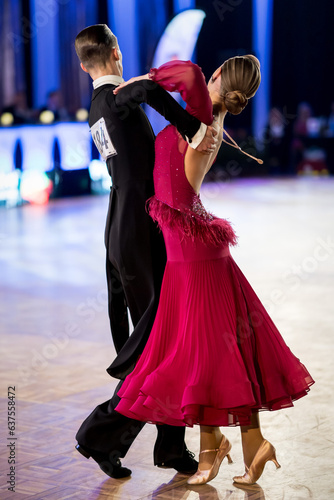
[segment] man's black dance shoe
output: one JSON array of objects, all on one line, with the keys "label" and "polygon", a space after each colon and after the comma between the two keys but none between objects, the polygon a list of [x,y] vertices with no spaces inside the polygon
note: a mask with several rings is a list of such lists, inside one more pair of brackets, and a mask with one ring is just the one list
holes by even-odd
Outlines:
[{"label": "man's black dance shoe", "polygon": [[85,458],[89,459],[90,457],[96,461],[102,471],[110,477],[118,479],[128,477],[130,476],[132,471],[127,468],[122,466],[121,462],[118,457],[109,458],[107,454],[100,453],[92,450],[79,444],[78,443],[75,447]]},{"label": "man's black dance shoe", "polygon": [[172,468],[181,473],[186,474],[193,474],[197,471],[198,467],[198,463],[195,459],[195,453],[190,452],[186,447],[182,457],[174,459],[162,463],[156,464],[160,468]]}]

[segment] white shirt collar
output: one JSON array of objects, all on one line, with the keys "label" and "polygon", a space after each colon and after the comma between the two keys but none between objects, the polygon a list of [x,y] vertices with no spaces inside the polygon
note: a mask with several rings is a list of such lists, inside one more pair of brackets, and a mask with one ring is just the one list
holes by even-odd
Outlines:
[{"label": "white shirt collar", "polygon": [[95,89],[103,85],[107,84],[120,85],[124,80],[121,76],[117,75],[105,75],[101,77],[100,77],[93,81],[93,88]]}]

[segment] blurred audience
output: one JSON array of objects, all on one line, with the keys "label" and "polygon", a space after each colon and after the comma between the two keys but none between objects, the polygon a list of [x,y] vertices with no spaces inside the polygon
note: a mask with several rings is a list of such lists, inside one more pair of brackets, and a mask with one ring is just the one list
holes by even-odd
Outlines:
[{"label": "blurred audience", "polygon": [[298,106],[297,110],[297,114],[293,126],[293,133],[295,137],[302,137],[308,135],[308,129],[307,122],[313,115],[312,109],[309,103],[305,102],[301,102]]},{"label": "blurred audience", "polygon": [[302,102],[298,105],[296,117],[293,124],[293,135],[291,145],[291,154],[292,164],[295,170],[301,162],[303,158],[304,154],[305,147],[305,143],[303,139],[308,136],[308,128],[307,124],[309,119],[313,116],[312,107],[306,102]]},{"label": "blurred audience", "polygon": [[14,118],[13,125],[27,124],[35,122],[37,117],[36,111],[29,108],[27,102],[27,96],[25,91],[19,91],[14,95],[12,104],[3,108],[1,114],[5,113],[9,113],[13,115],[13,120]]},{"label": "blurred audience", "polygon": [[46,106],[40,110],[40,114],[45,111],[51,111],[54,115],[54,121],[69,121],[71,118],[65,106],[64,107],[64,102],[63,97],[61,91],[57,89],[52,91],[48,93]]},{"label": "blurred audience", "polygon": [[290,154],[291,132],[291,123],[287,120],[285,118],[281,110],[277,107],[273,107],[269,113],[268,123],[265,129],[263,139],[264,137],[264,144],[265,148],[264,155],[269,174],[280,175],[285,175],[290,173]]},{"label": "blurred audience", "polygon": [[328,175],[329,171],[327,161],[326,143],[324,145],[324,138],[326,135],[327,120],[322,117],[314,117],[310,104],[302,101],[297,108],[297,115],[293,125],[293,137],[291,145],[291,151],[292,163],[294,167],[294,171],[299,174],[308,175]]},{"label": "blurred audience", "polygon": [[[252,154],[258,155],[262,153],[264,164],[262,170],[257,164],[255,169],[245,160],[240,159],[231,148],[222,148],[215,164],[207,180],[210,180],[210,176],[223,172],[225,176],[232,177],[248,175],[269,175],[314,174],[328,175],[330,169],[328,165],[333,165],[334,155],[334,142],[327,139],[334,138],[334,100],[331,104],[329,114],[321,117],[314,116],[310,103],[304,101],[299,103],[294,121],[287,119],[281,108],[275,106],[271,109],[268,116],[268,121],[263,134],[264,151],[258,152],[250,129],[239,127],[229,131],[241,147]],[[65,106],[62,93],[58,88],[48,93],[45,106],[40,109],[29,109],[26,91],[16,92],[10,105],[4,107],[0,112],[0,116],[7,113],[13,116],[8,120],[1,121],[1,126],[19,125],[39,123],[48,123],[68,121],[87,121],[87,110],[81,109],[73,117]],[[48,115],[48,120],[42,120],[41,115],[46,111],[52,111]]]},{"label": "blurred audience", "polygon": [[40,119],[41,114],[45,111],[51,111],[54,117],[52,121],[70,121],[72,118],[64,105],[63,98],[60,90],[55,90],[48,93],[46,105],[41,109],[38,110],[29,108],[27,102],[27,97],[26,92],[22,91],[16,93],[13,98],[12,104],[6,106],[1,110],[0,114],[9,113],[13,116],[13,125],[19,125],[37,123]]},{"label": "blurred audience", "polygon": [[329,137],[333,137],[334,135],[334,102],[331,103],[330,114],[328,119],[327,128],[327,134]]}]

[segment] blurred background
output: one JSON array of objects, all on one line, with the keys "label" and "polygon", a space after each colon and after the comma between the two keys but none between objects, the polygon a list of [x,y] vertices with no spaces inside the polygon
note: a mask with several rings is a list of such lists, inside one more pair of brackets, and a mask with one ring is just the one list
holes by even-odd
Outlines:
[{"label": "blurred background", "polygon": [[[0,0],[0,57],[1,65],[0,88],[0,207],[11,207],[27,203],[43,204],[56,197],[105,193],[109,190],[110,183],[105,166],[91,140],[87,121],[92,87],[89,76],[81,71],[74,47],[74,38],[81,29],[94,23],[107,23],[118,38],[123,57],[125,79],[140,74],[173,58],[190,59],[200,65],[207,79],[230,56],[253,53],[261,60],[262,82],[258,93],[240,116],[226,117],[226,128],[245,151],[263,158],[264,162],[261,166],[228,147],[222,147],[213,169],[207,177],[207,182],[231,180],[242,177],[291,176],[332,176],[334,171],[334,109],[332,65],[334,56],[333,3],[329,0],[152,0]],[[146,110],[156,133],[164,126],[164,122],[151,110]]]}]

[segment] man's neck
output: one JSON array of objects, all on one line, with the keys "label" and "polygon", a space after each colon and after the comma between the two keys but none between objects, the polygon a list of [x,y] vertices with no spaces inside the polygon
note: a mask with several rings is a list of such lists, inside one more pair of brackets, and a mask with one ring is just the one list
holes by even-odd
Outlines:
[{"label": "man's neck", "polygon": [[94,90],[102,86],[109,84],[111,84],[115,86],[118,86],[125,81],[123,79],[121,76],[117,75],[104,75],[92,81]]},{"label": "man's neck", "polygon": [[106,67],[107,68],[92,70],[90,71],[90,75],[93,81],[103,76],[111,75],[115,76],[119,76],[122,77],[122,73],[118,68]]}]

